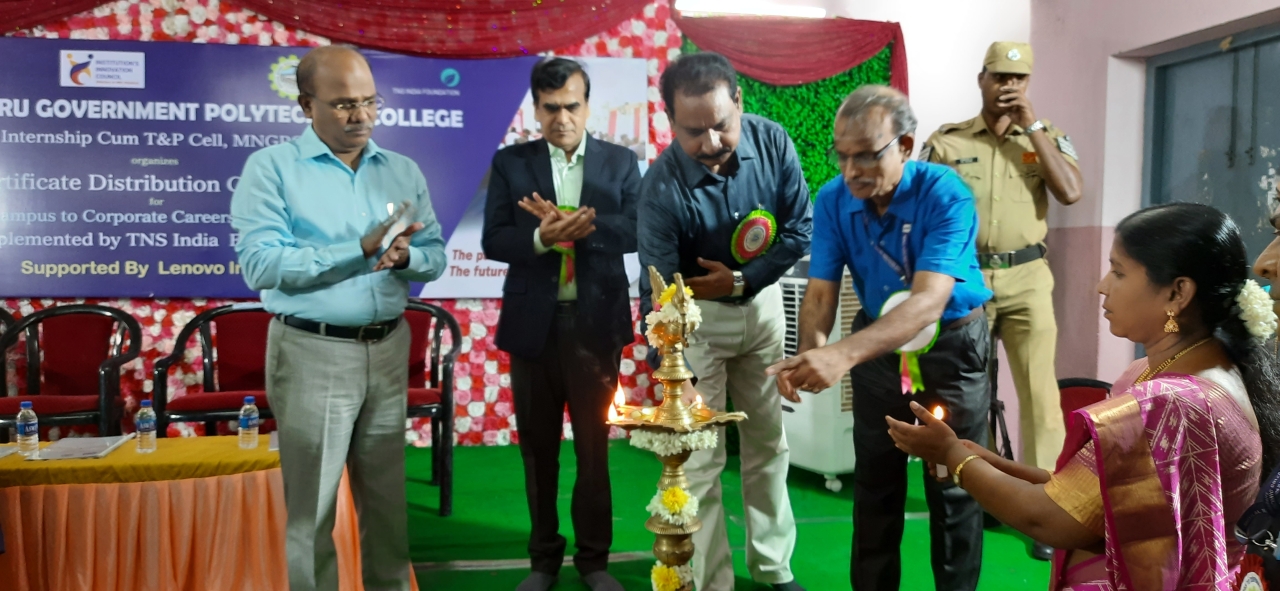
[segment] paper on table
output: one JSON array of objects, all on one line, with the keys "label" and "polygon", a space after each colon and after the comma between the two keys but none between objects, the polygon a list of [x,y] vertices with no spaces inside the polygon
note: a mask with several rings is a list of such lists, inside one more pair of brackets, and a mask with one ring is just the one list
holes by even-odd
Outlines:
[{"label": "paper on table", "polygon": [[269,434],[269,444],[268,451],[279,451],[278,431],[274,431]]},{"label": "paper on table", "polygon": [[17,444],[11,444],[9,445],[0,446],[0,458],[3,458],[7,456],[18,452],[19,448],[18,448]]},{"label": "paper on table", "polygon": [[75,437],[61,439],[40,450],[38,456],[32,456],[25,458],[29,460],[83,459],[90,458],[103,458],[126,442],[135,438],[137,433],[131,433],[123,436],[103,437]]}]

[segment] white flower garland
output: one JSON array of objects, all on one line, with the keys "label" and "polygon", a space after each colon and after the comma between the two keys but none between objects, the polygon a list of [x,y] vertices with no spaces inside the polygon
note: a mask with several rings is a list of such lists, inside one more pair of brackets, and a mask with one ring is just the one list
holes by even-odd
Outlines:
[{"label": "white flower garland", "polygon": [[1277,317],[1274,311],[1272,298],[1260,287],[1256,281],[1248,279],[1237,296],[1236,301],[1240,308],[1240,317],[1244,322],[1250,334],[1257,339],[1266,340],[1274,334],[1277,328]]},{"label": "white flower garland", "polygon": [[[679,311],[676,306],[668,304],[659,306],[644,317],[647,326],[646,337],[651,347],[660,348],[663,342],[655,337],[654,327],[663,323],[670,323],[679,324],[681,319]],[[699,307],[690,299],[688,303],[688,310],[685,315],[686,334],[695,331],[701,323],[702,319]]]},{"label": "white flower garland", "polygon": [[685,492],[687,499],[677,512],[672,512],[664,502],[664,496],[668,490],[658,490],[646,508],[652,516],[661,516],[667,523],[678,526],[686,526],[696,518],[699,508],[699,501],[697,497]]},{"label": "white flower garland", "polygon": [[632,430],[630,440],[630,444],[634,447],[655,453],[660,456],[676,455],[685,451],[694,451],[715,448],[718,442],[717,434],[714,429],[707,429],[686,433],[663,432],[644,428]]}]

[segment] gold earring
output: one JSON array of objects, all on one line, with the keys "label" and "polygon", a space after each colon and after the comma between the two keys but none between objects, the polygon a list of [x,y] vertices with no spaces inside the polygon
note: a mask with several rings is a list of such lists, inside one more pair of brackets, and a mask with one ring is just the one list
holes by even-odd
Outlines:
[{"label": "gold earring", "polygon": [[1167,310],[1168,319],[1164,327],[1164,332],[1169,333],[1177,333],[1180,331],[1180,327],[1175,317],[1175,313],[1171,310]]}]

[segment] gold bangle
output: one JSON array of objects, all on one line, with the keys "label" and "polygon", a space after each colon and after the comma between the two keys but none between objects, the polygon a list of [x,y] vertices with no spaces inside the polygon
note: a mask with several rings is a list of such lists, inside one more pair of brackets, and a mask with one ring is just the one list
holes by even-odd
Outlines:
[{"label": "gold bangle", "polygon": [[967,457],[958,464],[953,472],[953,481],[956,486],[963,488],[961,478],[961,472],[966,465],[972,460],[981,458],[976,453]]}]

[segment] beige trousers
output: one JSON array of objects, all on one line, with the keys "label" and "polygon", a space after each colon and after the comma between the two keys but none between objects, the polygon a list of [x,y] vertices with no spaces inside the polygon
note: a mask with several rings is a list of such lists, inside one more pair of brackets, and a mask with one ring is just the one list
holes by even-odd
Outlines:
[{"label": "beige trousers", "polygon": [[[1003,343],[1017,392],[1020,410],[1021,461],[1052,472],[1064,444],[1065,430],[1055,369],[1057,331],[1052,298],[1054,279],[1047,260],[1041,259],[1006,269],[984,271],[985,280],[996,296],[985,306],[991,330]],[[999,393],[1007,399],[1007,393]]]},{"label": "beige trousers", "polygon": [[286,546],[290,591],[338,591],[337,555],[332,535],[336,514],[336,497],[343,469],[347,468],[360,526],[362,579],[366,591],[406,591],[410,588],[404,455],[410,327],[404,321],[386,338],[373,344],[316,335],[273,320],[269,328],[266,372],[268,397],[277,423],[287,513]]},{"label": "beige trousers", "polygon": [[[781,290],[776,284],[764,289],[746,306],[699,301],[704,323],[691,336],[685,359],[698,379],[697,388],[708,406],[724,411],[727,395],[736,410],[746,412],[748,419],[738,423],[740,438],[741,480],[747,532],[746,561],[753,580],[764,584],[784,583],[793,579],[789,564],[795,545],[795,525],[786,484],[789,465],[789,451],[782,423],[781,397],[772,378],[765,376],[765,368],[782,359],[785,324]],[[720,478],[727,458],[723,428],[719,428],[719,445],[715,449],[694,452],[685,466],[692,494],[700,499],[699,517],[704,525],[693,537],[696,548],[693,563],[696,590],[731,591],[734,587],[733,561],[725,521]]]}]

